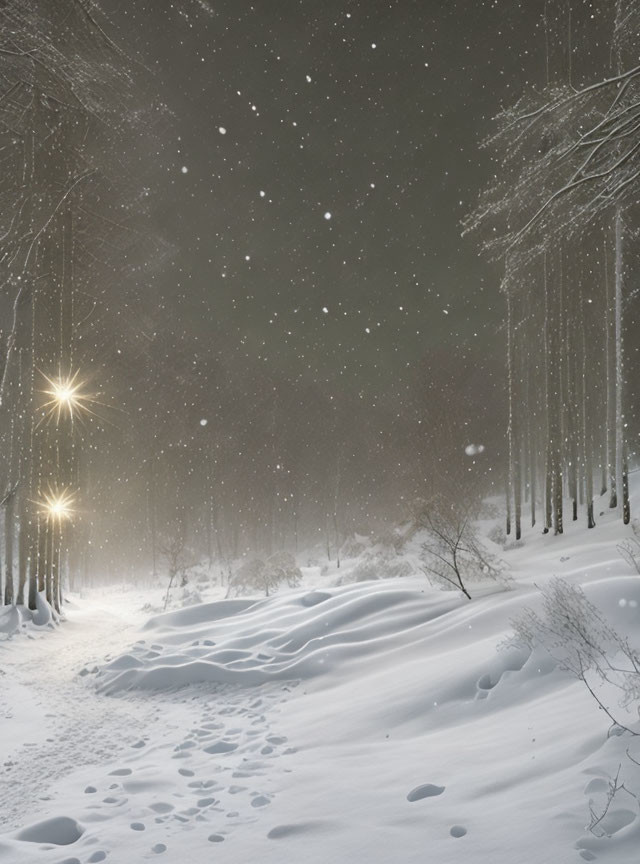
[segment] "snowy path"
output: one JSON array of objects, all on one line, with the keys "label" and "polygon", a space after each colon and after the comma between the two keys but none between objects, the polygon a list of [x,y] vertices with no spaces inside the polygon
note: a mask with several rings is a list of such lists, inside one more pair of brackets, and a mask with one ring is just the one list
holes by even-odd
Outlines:
[{"label": "snowy path", "polygon": [[85,665],[100,662],[106,654],[122,651],[131,641],[140,618],[105,605],[82,604],[69,610],[67,622],[61,627],[0,644],[0,664],[3,686],[0,692],[0,718],[3,724],[0,740],[0,826],[4,832],[23,824],[26,815],[31,819],[47,806],[49,788],[56,781],[84,765],[110,762],[140,736],[149,720],[151,708],[147,700],[128,701],[108,699],[97,694],[84,677],[78,674]]},{"label": "snowy path", "polygon": [[47,853],[72,847],[77,857],[59,859],[73,864],[100,861],[115,854],[122,861],[139,861],[166,852],[175,855],[187,831],[206,849],[261,821],[282,785],[294,749],[277,730],[277,718],[295,683],[275,682],[258,688],[213,684],[153,693],[137,692],[109,696],[97,689],[93,670],[110,658],[134,650],[145,652],[151,646],[141,642],[139,628],[148,613],[132,612],[139,604],[110,594],[71,606],[64,626],[19,636],[0,645],[0,835],[0,860],[25,864],[51,858]]},{"label": "snowy path", "polygon": [[[426,590],[422,580],[406,578],[308,591],[304,588],[266,600],[213,602],[149,618],[148,595],[96,592],[71,611],[64,627],[0,643],[0,809],[0,864],[138,864],[148,861],[236,864],[241,861],[326,863],[421,864],[425,861],[559,864],[599,860],[620,864],[637,864],[640,816],[636,798],[619,796],[608,811],[607,837],[598,838],[586,829],[590,806],[603,810],[610,781],[622,761],[629,789],[640,789],[640,774],[626,756],[627,737],[610,736],[597,706],[581,684],[568,678],[545,653],[495,649],[510,631],[510,620],[531,602],[532,590],[525,584],[505,593],[487,589],[470,604],[455,595]],[[637,625],[640,585],[636,577],[608,573],[586,584],[589,595],[627,633]],[[561,565],[582,571],[594,550],[560,549]],[[605,570],[611,552],[603,545],[600,555]]]}]

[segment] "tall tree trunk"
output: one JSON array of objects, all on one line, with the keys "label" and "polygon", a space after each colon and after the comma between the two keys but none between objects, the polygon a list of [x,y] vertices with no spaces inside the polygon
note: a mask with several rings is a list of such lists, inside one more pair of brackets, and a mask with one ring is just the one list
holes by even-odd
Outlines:
[{"label": "tall tree trunk", "polygon": [[24,605],[25,589],[27,582],[29,563],[30,531],[28,516],[25,504],[23,498],[23,494],[21,491],[19,503],[18,544],[18,591],[16,599],[17,605]]},{"label": "tall tree trunk", "polygon": [[508,451],[506,497],[506,535],[511,534],[511,497],[514,484],[514,451],[513,416],[513,327],[510,289],[505,279],[506,302],[507,308],[507,360],[508,416],[507,439]]},{"label": "tall tree trunk", "polygon": [[15,522],[14,518],[15,498],[15,491],[12,491],[6,503],[4,517],[5,539],[5,582],[4,601],[5,605],[9,605],[13,603],[14,597],[13,571],[14,567],[14,540]]},{"label": "tall tree trunk", "polygon": [[616,392],[615,415],[616,453],[616,475],[618,486],[622,491],[622,513],[624,525],[630,522],[630,509],[628,485],[628,469],[625,449],[623,401],[624,375],[623,316],[623,283],[624,279],[623,262],[623,235],[624,229],[621,210],[619,206],[616,211],[615,226],[615,324]]},{"label": "tall tree trunk", "polygon": [[[534,417],[537,421],[537,409],[534,413],[534,402],[532,398],[532,381],[533,371],[529,359],[523,355],[522,374],[525,384],[526,398],[525,439],[526,457],[525,462],[528,481],[527,487],[530,505],[530,512],[531,526],[534,527],[536,522],[536,498],[537,490],[536,475],[538,467],[537,463],[538,441],[536,432],[533,427]],[[531,312],[529,308],[529,317],[531,317]]]},{"label": "tall tree trunk", "polygon": [[340,539],[338,527],[338,509],[340,498],[342,455],[341,450],[339,449],[336,462],[336,476],[334,492],[333,521],[336,550],[336,554],[337,568],[340,569]]},{"label": "tall tree trunk", "polygon": [[36,610],[36,599],[39,587],[38,582],[39,552],[39,542],[40,538],[39,519],[30,533],[29,569],[28,576],[28,603],[29,609]]},{"label": "tall tree trunk", "polygon": [[584,471],[584,489],[587,512],[587,525],[589,529],[595,527],[593,493],[593,460],[592,456],[593,444],[591,430],[589,393],[593,388],[589,384],[587,365],[587,351],[584,313],[584,309],[581,304],[581,312],[580,316],[581,328],[582,369],[581,380],[582,414],[582,440]]},{"label": "tall tree trunk", "polygon": [[61,572],[62,556],[62,526],[59,522],[56,526],[55,522],[52,526],[52,601],[55,609],[59,613],[61,609],[62,595],[62,576]]},{"label": "tall tree trunk", "polygon": [[543,262],[544,292],[544,326],[543,331],[544,353],[545,397],[546,436],[545,457],[544,513],[545,519],[543,533],[548,533],[552,526],[552,501],[553,467],[552,428],[551,390],[551,362],[550,353],[552,343],[550,329],[549,281],[547,263],[547,254],[545,250]]},{"label": "tall tree trunk", "polygon": [[45,594],[47,602],[53,607],[53,572],[54,548],[54,532],[55,526],[52,520],[49,519],[45,532],[44,550],[45,548],[44,562],[43,566],[45,575]]},{"label": "tall tree trunk", "polygon": [[611,509],[617,508],[617,479],[616,474],[617,452],[616,417],[617,394],[616,381],[616,316],[614,311],[615,303],[615,292],[611,293],[607,257],[607,247],[605,243],[605,287],[607,299],[606,343],[607,391],[607,459],[608,485],[610,494],[609,505]]},{"label": "tall tree trunk", "polygon": [[554,300],[554,315],[551,328],[552,340],[551,361],[552,379],[551,405],[553,421],[551,438],[552,443],[553,526],[555,535],[563,533],[563,441],[562,428],[563,385],[562,373],[563,369],[561,340],[562,326],[563,292],[562,253],[558,251],[558,265],[554,274],[556,282],[556,296]]},{"label": "tall tree trunk", "polygon": [[575,326],[568,308],[565,312],[565,324],[566,328],[565,343],[565,381],[566,403],[568,467],[568,481],[569,495],[572,500],[572,520],[577,522],[578,516],[578,453],[577,440],[578,434],[577,411],[577,392],[576,372],[577,368],[576,347],[573,330]]},{"label": "tall tree trunk", "polygon": [[156,504],[156,483],[155,454],[153,451],[149,458],[149,474],[147,488],[147,518],[151,543],[152,567],[152,575],[154,580],[157,579],[158,573],[157,567],[158,561],[157,519]]}]

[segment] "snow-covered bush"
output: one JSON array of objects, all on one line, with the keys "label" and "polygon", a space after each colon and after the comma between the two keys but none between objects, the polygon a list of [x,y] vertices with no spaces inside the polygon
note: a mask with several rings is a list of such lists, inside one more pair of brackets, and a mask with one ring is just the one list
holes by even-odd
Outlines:
[{"label": "snow-covered bush", "polygon": [[640,575],[640,540],[637,536],[625,540],[617,546],[617,550],[623,559],[636,573]]},{"label": "snow-covered bush", "polygon": [[186,607],[202,603],[203,599],[200,593],[196,588],[192,588],[188,585],[183,587],[183,588],[179,597],[179,605],[182,607]]},{"label": "snow-covered bush", "polygon": [[393,550],[377,548],[364,554],[361,561],[351,571],[349,581],[359,582],[372,580],[402,578],[410,575],[415,571],[409,560],[399,557]]},{"label": "snow-covered bush", "polygon": [[267,596],[285,582],[290,587],[296,587],[300,582],[302,574],[295,561],[294,557],[289,553],[280,551],[275,553],[265,560],[258,558],[251,558],[245,561],[235,572],[229,583],[229,592],[238,595],[254,593],[256,590],[263,591]]},{"label": "snow-covered bush", "polygon": [[167,528],[165,536],[159,548],[167,567],[169,579],[164,602],[165,611],[168,605],[172,588],[178,583],[182,588],[187,584],[189,572],[193,567],[194,563],[188,563],[189,555],[186,545],[184,525],[179,521]]},{"label": "snow-covered bush", "polygon": [[[540,613],[527,609],[512,622],[515,633],[512,643],[523,644],[532,649],[542,648],[555,660],[558,666],[583,683],[591,696],[611,722],[610,734],[640,736],[638,720],[640,713],[640,655],[627,638],[618,633],[579,587],[556,577],[542,591],[543,607]],[[592,798],[589,803],[590,822],[586,828],[597,837],[610,836],[608,819],[620,792],[632,798],[637,807],[638,793],[628,788],[620,777],[622,766],[621,762],[616,773],[609,781],[597,805]],[[640,764],[626,747],[626,773]]]},{"label": "snow-covered bush", "polygon": [[265,567],[267,571],[270,584],[277,586],[285,582],[289,588],[297,587],[300,583],[302,576],[301,570],[297,566],[294,556],[288,552],[282,551],[278,551],[270,556],[265,563]]},{"label": "snow-covered bush", "polygon": [[405,536],[395,528],[387,528],[378,533],[374,539],[374,544],[390,548],[396,552],[400,552],[405,542]]},{"label": "snow-covered bush", "polygon": [[478,510],[477,518],[482,520],[497,519],[504,517],[501,507],[492,501],[484,499],[480,502]]},{"label": "snow-covered bush", "polygon": [[620,635],[587,597],[579,586],[574,586],[559,578],[555,578],[541,591],[543,604],[541,613],[528,608],[512,622],[517,640],[531,648],[541,646],[555,659],[559,666],[584,683],[590,693],[613,723],[634,735],[640,735],[640,731],[628,729],[622,721],[628,707],[636,717],[640,712],[640,655],[627,638]]},{"label": "snow-covered bush", "polygon": [[229,583],[229,589],[228,593],[233,593],[237,595],[249,594],[254,593],[257,589],[264,590],[268,594],[268,586],[264,586],[264,578],[265,564],[263,560],[259,558],[249,558],[242,563],[235,571]]},{"label": "snow-covered bush", "polygon": [[340,550],[340,555],[341,559],[356,558],[363,554],[367,548],[361,536],[352,534],[347,537]]},{"label": "snow-covered bush", "polygon": [[507,536],[504,527],[500,524],[495,524],[490,530],[487,535],[488,539],[497,545],[503,548],[507,545]]}]

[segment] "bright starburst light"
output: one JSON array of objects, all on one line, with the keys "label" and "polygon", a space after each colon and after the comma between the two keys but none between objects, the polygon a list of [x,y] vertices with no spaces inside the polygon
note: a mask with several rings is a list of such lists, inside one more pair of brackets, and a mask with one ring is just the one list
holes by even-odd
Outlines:
[{"label": "bright starburst light", "polygon": [[70,519],[74,513],[73,506],[74,495],[68,490],[63,490],[59,492],[51,491],[43,493],[39,505],[41,512],[49,522],[61,522]]},{"label": "bright starburst light", "polygon": [[91,406],[105,404],[97,401],[96,396],[85,391],[85,382],[79,379],[79,369],[65,377],[61,374],[55,377],[50,377],[45,374],[41,373],[49,386],[42,393],[50,398],[42,405],[43,419],[49,421],[53,419],[58,425],[63,417],[67,417],[72,421],[78,421],[82,423],[84,418],[90,415],[103,421],[107,422],[92,410]]}]

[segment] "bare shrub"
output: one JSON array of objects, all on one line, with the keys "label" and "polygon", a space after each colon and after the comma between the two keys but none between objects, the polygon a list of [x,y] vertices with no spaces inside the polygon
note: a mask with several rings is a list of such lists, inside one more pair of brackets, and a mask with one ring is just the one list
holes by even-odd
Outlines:
[{"label": "bare shrub", "polygon": [[364,552],[367,547],[362,541],[357,538],[357,536],[352,534],[347,537],[342,546],[340,552],[342,559],[353,558],[359,557]]},{"label": "bare shrub", "polygon": [[437,584],[459,590],[470,600],[471,596],[467,587],[470,582],[478,582],[486,579],[506,581],[503,564],[485,548],[473,524],[469,508],[462,504],[449,502],[439,497],[424,503],[417,516],[420,526],[427,530],[428,538],[422,545],[423,568],[428,577]]},{"label": "bare shrub", "polygon": [[[637,801],[638,797],[621,782],[620,776],[622,769],[622,763],[619,763],[615,777],[610,778],[608,784],[603,803],[597,811],[594,805],[593,799],[589,801],[589,806],[590,822],[586,829],[599,838],[612,836],[612,832],[608,824],[608,817],[612,807],[619,793],[623,792]],[[627,752],[630,761],[637,765],[639,763]],[[619,825],[616,819],[614,831],[618,829]]]},{"label": "bare shrub", "polygon": [[[622,722],[622,709],[633,708],[640,716],[640,658],[627,639],[618,634],[597,608],[589,601],[580,587],[574,586],[556,577],[542,590],[543,606],[540,614],[528,608],[512,622],[516,640],[533,648],[539,646],[546,650],[561,668],[583,683],[592,697],[611,722],[609,734],[640,736],[640,732]],[[596,807],[593,800],[589,801],[589,822],[587,829],[597,837],[610,836],[609,813],[621,793],[638,800],[638,796],[620,780],[621,763],[615,776],[610,779],[600,807]],[[635,765],[640,765],[627,748],[626,753],[629,761]]]},{"label": "bare shrub", "polygon": [[179,583],[183,587],[188,583],[188,571],[195,565],[188,563],[185,533],[184,528],[181,522],[176,522],[167,532],[164,539],[159,545],[160,552],[166,562],[169,578],[163,609],[167,609],[171,591],[174,584]]},{"label": "bare shrub", "polygon": [[348,579],[340,582],[342,584],[347,581],[352,582],[359,582],[383,579],[403,578],[414,574],[414,569],[410,562],[404,558],[398,556],[396,552],[389,548],[381,550],[370,550],[363,555],[361,560],[352,570]]},{"label": "bare shrub", "polygon": [[504,527],[500,524],[495,524],[487,534],[488,539],[503,548],[507,545],[507,536]]},{"label": "bare shrub", "polygon": [[640,576],[640,540],[636,537],[630,538],[621,543],[616,547],[618,552],[625,562]]},{"label": "bare shrub", "polygon": [[302,576],[301,571],[297,565],[293,555],[284,551],[278,551],[270,556],[265,563],[265,567],[269,575],[270,584],[277,586],[285,582],[289,588],[296,588],[300,583]]},{"label": "bare shrub", "polygon": [[396,528],[386,528],[379,532],[374,539],[374,545],[379,545],[393,550],[397,553],[401,552],[403,546],[406,540],[406,536]]},{"label": "bare shrub", "polygon": [[[587,598],[582,589],[555,577],[541,592],[544,605],[540,614],[528,608],[512,622],[517,639],[530,647],[541,646],[554,658],[560,667],[582,682],[600,707],[615,726],[635,736],[640,735],[622,722],[619,709],[635,708],[637,714],[640,707],[640,657],[628,640],[617,633],[601,613]],[[617,707],[609,701],[617,695]]]}]

